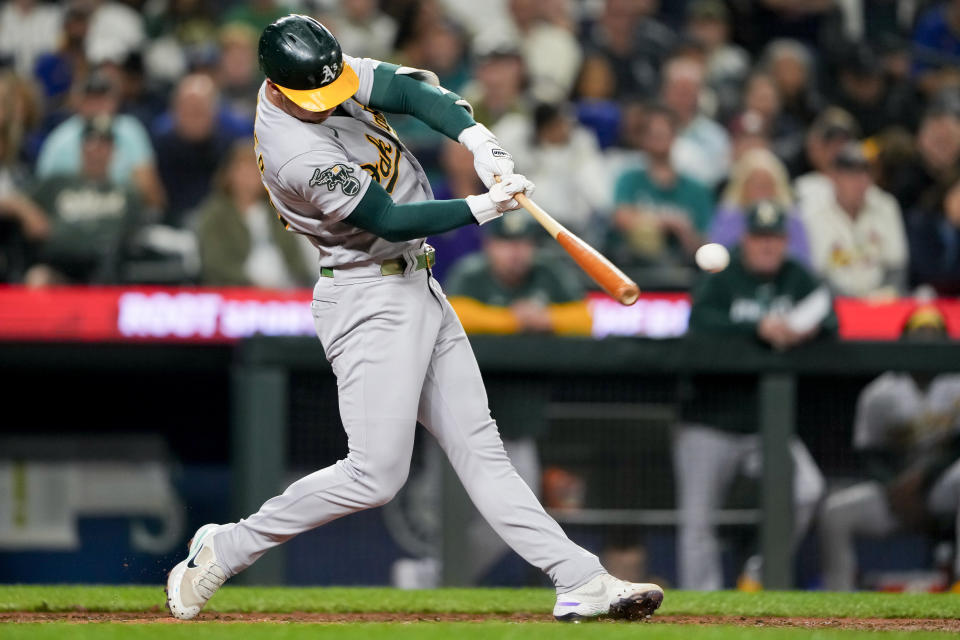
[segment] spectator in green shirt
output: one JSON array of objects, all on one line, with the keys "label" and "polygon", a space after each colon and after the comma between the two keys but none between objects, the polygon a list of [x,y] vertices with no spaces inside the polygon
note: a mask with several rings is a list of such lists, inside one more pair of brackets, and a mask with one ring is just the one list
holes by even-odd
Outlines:
[{"label": "spectator in green shirt", "polygon": [[[681,424],[675,429],[674,454],[679,520],[679,575],[681,588],[710,590],[723,588],[719,543],[711,515],[722,506],[729,486],[738,473],[757,478],[762,464],[757,409],[756,376],[700,375],[686,381],[681,399]],[[829,292],[807,269],[787,257],[787,212],[768,199],[747,210],[747,229],[726,270],[705,276],[694,290],[690,321],[690,333],[701,338],[757,340],[778,349],[792,348],[821,334],[836,333],[837,322]],[[798,541],[806,532],[824,490],[824,479],[809,452],[797,437],[789,443],[794,462],[795,531]],[[738,586],[746,591],[760,588],[761,558],[756,556],[748,560]]]},{"label": "spectator in green shirt", "polygon": [[712,195],[706,186],[677,171],[669,158],[677,133],[677,119],[671,110],[659,105],[653,105],[646,108],[642,147],[646,161],[644,167],[627,170],[616,181],[614,197],[616,207],[612,220],[609,248],[614,257],[627,266],[670,265],[687,265],[701,243],[705,233],[709,227],[714,206]]},{"label": "spectator in green shirt", "polygon": [[527,332],[542,332],[571,335],[590,335],[590,318],[577,274],[556,259],[538,250],[535,237],[542,232],[532,219],[526,214],[501,218],[485,225],[483,251],[465,257],[454,265],[445,285],[451,303],[468,333],[484,333],[503,334]]},{"label": "spectator in green shirt", "polygon": [[121,263],[129,240],[140,220],[140,203],[131,188],[110,180],[110,165],[114,149],[113,121],[109,116],[99,116],[84,123],[82,134],[82,166],[77,174],[57,174],[42,181],[34,188],[33,199],[48,216],[51,226],[49,234],[39,250],[39,261],[26,272],[25,283],[30,286],[44,286],[67,283],[118,283],[122,280]]}]

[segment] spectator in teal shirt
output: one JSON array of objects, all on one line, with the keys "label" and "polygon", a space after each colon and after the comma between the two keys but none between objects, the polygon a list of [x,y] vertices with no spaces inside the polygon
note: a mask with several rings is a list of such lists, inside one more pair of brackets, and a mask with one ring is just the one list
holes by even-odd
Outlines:
[{"label": "spectator in teal shirt", "polygon": [[660,105],[651,105],[646,110],[646,121],[641,143],[646,159],[645,167],[626,170],[616,181],[614,197],[616,208],[613,216],[609,237],[609,249],[614,256],[628,266],[669,265],[689,265],[693,255],[703,242],[704,235],[709,228],[714,204],[712,194],[707,187],[676,170],[670,161],[670,154],[677,132],[677,121],[672,111]]}]

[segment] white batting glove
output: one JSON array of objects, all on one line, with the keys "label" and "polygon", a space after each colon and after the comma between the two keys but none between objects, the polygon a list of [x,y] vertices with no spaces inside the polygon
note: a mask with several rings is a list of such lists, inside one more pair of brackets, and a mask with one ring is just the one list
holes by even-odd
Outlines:
[{"label": "white batting glove", "polygon": [[520,208],[520,205],[513,196],[522,192],[529,196],[535,189],[535,185],[524,176],[517,174],[512,174],[503,178],[499,183],[495,182],[487,194],[466,197],[466,201],[474,217],[481,225],[499,217],[505,212]]},{"label": "white batting glove", "polygon": [[473,153],[475,169],[481,180],[488,189],[496,184],[494,176],[506,176],[514,173],[514,163],[511,154],[504,150],[495,136],[483,124],[477,124],[463,130],[457,139]]}]

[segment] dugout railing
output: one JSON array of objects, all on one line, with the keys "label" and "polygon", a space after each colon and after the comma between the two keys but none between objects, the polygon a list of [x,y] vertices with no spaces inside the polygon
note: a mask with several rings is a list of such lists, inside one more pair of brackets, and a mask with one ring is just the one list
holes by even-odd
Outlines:
[{"label": "dugout railing", "polygon": [[[855,377],[864,380],[888,370],[937,373],[960,370],[960,343],[923,344],[888,342],[817,342],[781,354],[749,340],[654,340],[615,338],[602,340],[557,338],[546,336],[472,337],[471,342],[485,378],[515,381],[518,395],[525,394],[525,381],[566,386],[569,402],[543,408],[570,417],[572,408],[588,418],[591,405],[598,411],[636,412],[639,425],[647,413],[667,412],[659,418],[668,422],[674,398],[669,391],[679,380],[701,374],[755,377],[757,407],[764,457],[758,500],[760,547],[764,555],[763,577],[766,588],[783,589],[795,586],[792,556],[792,463],[787,443],[796,430],[798,415],[811,411],[832,380]],[[331,371],[317,340],[296,338],[253,338],[242,343],[235,351],[232,372],[232,454],[234,510],[248,514],[283,488],[288,472],[290,437],[279,436],[291,420],[304,421],[291,401],[296,386],[327,386],[326,411],[335,411],[335,390]],[[455,585],[467,582],[461,564],[467,498],[449,469],[443,483],[443,583]],[[567,514],[561,521],[669,525],[675,523],[671,509],[623,510],[601,508]],[[286,560],[281,548],[266,555],[243,576],[247,582],[264,584],[284,582]],[[756,520],[756,510],[729,510],[717,515],[718,522],[748,524]],[[663,385],[656,403],[630,401],[637,380],[644,380],[643,389]],[[798,402],[798,379],[827,381],[807,388]],[[589,448],[597,434],[585,433],[582,442],[569,442],[571,447]],[[583,401],[575,387],[589,384],[597,393]],[[642,440],[636,440],[638,452],[642,452]]]}]

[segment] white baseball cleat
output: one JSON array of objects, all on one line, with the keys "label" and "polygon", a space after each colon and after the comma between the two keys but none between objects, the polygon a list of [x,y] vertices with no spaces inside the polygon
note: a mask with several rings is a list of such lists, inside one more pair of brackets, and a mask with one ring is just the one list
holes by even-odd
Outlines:
[{"label": "white baseball cleat", "polygon": [[662,588],[653,583],[633,583],[621,580],[605,573],[594,578],[584,585],[573,591],[557,595],[557,600],[553,614],[558,621],[567,622],[579,622],[580,620],[605,616],[613,619],[642,620],[649,618],[662,603],[664,595]]},{"label": "white baseball cleat", "polygon": [[217,563],[216,551],[213,542],[213,535],[220,525],[214,524],[207,524],[198,529],[189,544],[188,556],[170,571],[166,588],[167,606],[172,616],[182,620],[188,620],[194,618],[227,578],[224,568]]}]

